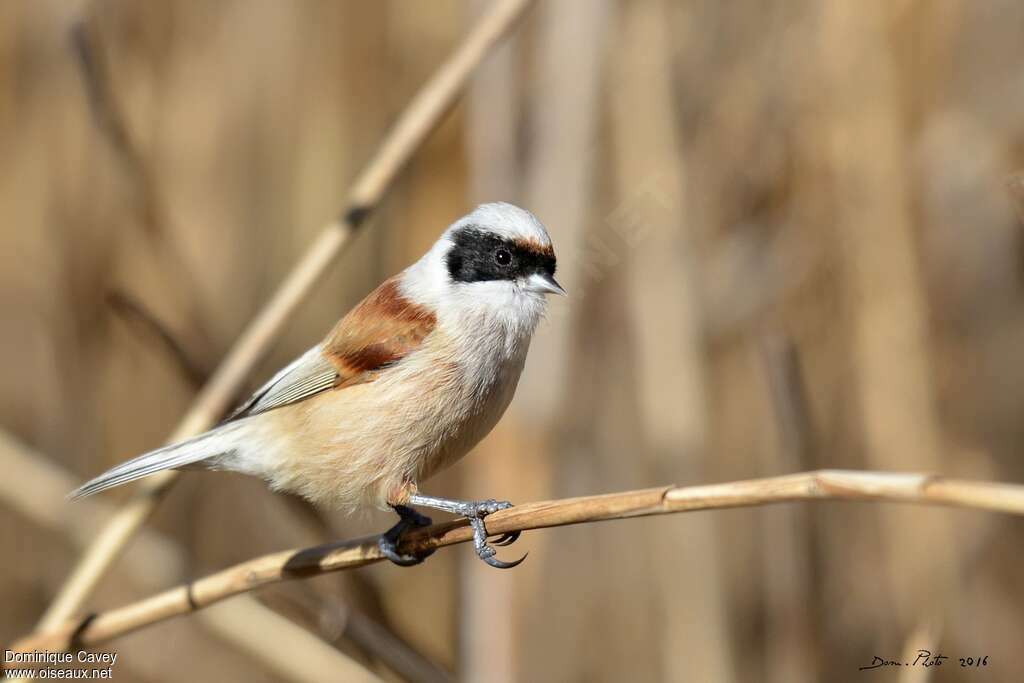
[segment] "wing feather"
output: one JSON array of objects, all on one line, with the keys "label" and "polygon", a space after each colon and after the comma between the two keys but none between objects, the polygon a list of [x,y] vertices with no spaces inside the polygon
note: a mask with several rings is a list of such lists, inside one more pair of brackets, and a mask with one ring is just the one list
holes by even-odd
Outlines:
[{"label": "wing feather", "polygon": [[337,370],[324,356],[319,345],[309,350],[275,375],[245,402],[236,409],[229,419],[235,419],[264,412],[280,406],[300,401],[332,387],[337,379]]},{"label": "wing feather", "polygon": [[325,391],[373,381],[382,370],[393,365],[419,347],[436,325],[436,317],[424,308],[411,302],[400,294],[396,278],[392,278],[372,292],[340,321],[322,343],[312,348],[276,374],[235,411],[228,419],[232,420],[261,413],[298,402]]}]

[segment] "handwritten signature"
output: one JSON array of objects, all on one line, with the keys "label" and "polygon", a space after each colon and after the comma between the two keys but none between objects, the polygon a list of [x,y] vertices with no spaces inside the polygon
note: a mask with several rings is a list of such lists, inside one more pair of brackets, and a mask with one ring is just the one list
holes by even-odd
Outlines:
[{"label": "handwritten signature", "polygon": [[[939,653],[935,653],[925,649],[919,649],[913,661],[905,662],[893,659],[888,659],[875,655],[870,664],[859,667],[861,671],[894,666],[914,666],[929,667],[942,666],[945,661],[951,657]],[[958,657],[960,667],[984,667],[989,665],[989,655],[982,656]]]}]

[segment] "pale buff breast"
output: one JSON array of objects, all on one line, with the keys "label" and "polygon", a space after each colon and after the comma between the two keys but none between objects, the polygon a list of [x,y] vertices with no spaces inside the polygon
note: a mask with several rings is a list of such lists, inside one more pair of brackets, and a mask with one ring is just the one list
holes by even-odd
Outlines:
[{"label": "pale buff breast", "polygon": [[511,401],[525,360],[525,348],[511,357],[496,359],[474,358],[480,348],[463,344],[462,351],[442,335],[437,336],[397,366],[382,373],[374,381],[324,393],[267,415],[273,423],[262,447],[267,449],[263,474],[275,489],[291,491],[327,508],[344,509],[362,505],[385,507],[389,501],[398,502],[417,484],[461,458],[493,428]]}]

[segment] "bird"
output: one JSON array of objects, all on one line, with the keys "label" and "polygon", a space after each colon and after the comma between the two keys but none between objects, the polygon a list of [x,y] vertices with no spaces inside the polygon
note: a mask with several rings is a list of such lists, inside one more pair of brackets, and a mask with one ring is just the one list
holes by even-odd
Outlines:
[{"label": "bird", "polygon": [[220,424],[198,436],[145,453],[110,469],[68,494],[73,500],[168,469],[228,470],[263,478],[272,490],[294,493],[323,508],[348,512],[367,507],[395,510],[400,520],[378,538],[380,553],[397,565],[410,566],[422,562],[432,551],[409,554],[398,549],[403,535],[410,529],[433,523],[412,506],[465,515],[473,529],[473,547],[481,560],[497,568],[513,568],[526,557],[510,562],[497,559],[495,547],[515,542],[519,532],[506,534],[489,544],[484,517],[512,505],[494,498],[469,502],[420,494],[419,483],[459,460],[493,429],[511,402],[524,366],[532,336],[546,313],[547,295],[567,295],[555,279],[556,257],[546,228],[532,213],[508,202],[484,203],[451,224],[420,259],[373,290],[335,325],[323,340],[274,375]]}]

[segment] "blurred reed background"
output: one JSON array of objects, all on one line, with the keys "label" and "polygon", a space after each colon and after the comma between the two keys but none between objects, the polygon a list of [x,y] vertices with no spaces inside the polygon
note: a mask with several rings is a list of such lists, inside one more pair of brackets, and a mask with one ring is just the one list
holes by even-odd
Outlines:
[{"label": "blurred reed background", "polygon": [[[725,481],[825,467],[929,471],[970,478],[1023,482],[1024,312],[1022,217],[1008,181],[1024,163],[1024,4],[1007,0],[719,3],[702,0],[544,0],[479,73],[468,95],[415,159],[375,216],[252,378],[251,388],[312,343],[372,286],[418,257],[448,223],[482,200],[511,200],[533,210],[551,231],[569,298],[552,302],[509,415],[470,457],[426,486],[433,494],[524,501],[658,485]],[[160,443],[216,363],[324,222],[338,211],[349,182],[401,108],[488,3],[425,0],[384,2],[170,2],[13,0],[0,4],[0,424],[74,482]],[[399,638],[442,670],[468,681],[714,681],[921,680],[922,671],[857,672],[877,654],[891,659],[920,646],[954,657],[989,655],[990,666],[969,680],[1009,681],[1024,678],[1024,583],[1021,521],[976,511],[824,503],[679,515],[528,533],[507,554],[530,550],[528,562],[508,573],[484,568],[465,547],[441,551],[416,570],[381,565],[261,591],[259,599],[388,679],[443,680],[436,669],[401,673],[366,644]],[[145,585],[123,577],[148,544],[135,543],[91,603],[100,609],[265,552],[383,530],[392,520],[381,512],[355,520],[315,511],[240,476],[187,474],[152,523],[183,550]],[[80,513],[57,496],[31,490],[38,507],[11,503],[32,479],[23,464],[0,461],[0,640],[6,643],[30,630],[78,556],[68,531]],[[120,639],[119,680],[287,680],[187,617]],[[966,680],[965,670],[944,665],[929,680]]]}]

